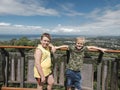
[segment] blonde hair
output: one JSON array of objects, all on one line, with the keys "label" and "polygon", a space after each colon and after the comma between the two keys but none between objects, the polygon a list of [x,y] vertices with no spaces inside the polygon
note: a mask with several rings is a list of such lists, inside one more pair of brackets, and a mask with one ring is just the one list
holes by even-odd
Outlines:
[{"label": "blonde hair", "polygon": [[82,42],[84,45],[85,41],[85,38],[83,37],[77,37],[76,40],[76,42]]}]

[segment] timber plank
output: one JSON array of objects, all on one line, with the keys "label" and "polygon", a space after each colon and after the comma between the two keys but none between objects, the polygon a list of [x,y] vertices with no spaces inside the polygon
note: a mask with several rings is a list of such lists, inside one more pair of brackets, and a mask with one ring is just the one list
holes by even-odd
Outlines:
[{"label": "timber plank", "polygon": [[0,90],[37,90],[37,88],[22,88],[10,87],[2,87]]}]

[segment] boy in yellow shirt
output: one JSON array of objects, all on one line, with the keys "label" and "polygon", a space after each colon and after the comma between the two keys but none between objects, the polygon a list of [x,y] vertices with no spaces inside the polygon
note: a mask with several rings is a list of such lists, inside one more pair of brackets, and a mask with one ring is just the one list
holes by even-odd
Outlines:
[{"label": "boy in yellow shirt", "polygon": [[51,58],[50,51],[51,53],[50,47],[54,53],[55,48],[54,50],[54,47],[50,44],[51,38],[50,34],[46,33],[43,33],[40,40],[41,44],[38,44],[38,45],[35,51],[34,56],[35,60],[34,69],[34,76],[36,79],[38,84],[37,86],[38,90],[43,90],[43,86],[46,81],[48,85],[47,86],[47,90],[52,90],[52,87],[54,83],[54,80],[51,68]]}]

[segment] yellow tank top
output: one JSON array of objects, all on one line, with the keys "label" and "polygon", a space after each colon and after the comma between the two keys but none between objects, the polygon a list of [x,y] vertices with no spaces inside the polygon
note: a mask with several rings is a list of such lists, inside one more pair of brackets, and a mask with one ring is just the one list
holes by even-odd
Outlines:
[{"label": "yellow tank top", "polygon": [[[40,45],[39,44],[37,48],[41,50],[42,52],[41,66],[45,77],[49,75],[52,71],[51,70],[51,58],[49,48],[47,49],[44,48]],[[36,78],[40,78],[40,76],[38,72],[36,67],[34,65],[34,77]]]}]

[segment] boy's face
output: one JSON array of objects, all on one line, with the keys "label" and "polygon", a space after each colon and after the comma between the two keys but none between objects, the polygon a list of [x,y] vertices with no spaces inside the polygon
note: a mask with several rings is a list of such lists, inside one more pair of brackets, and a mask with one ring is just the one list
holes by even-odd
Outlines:
[{"label": "boy's face", "polygon": [[44,48],[48,47],[50,42],[49,38],[48,38],[44,36],[41,40],[41,44]]},{"label": "boy's face", "polygon": [[76,43],[76,45],[75,45],[78,50],[82,48],[84,44],[84,41],[82,40],[77,40]]}]

